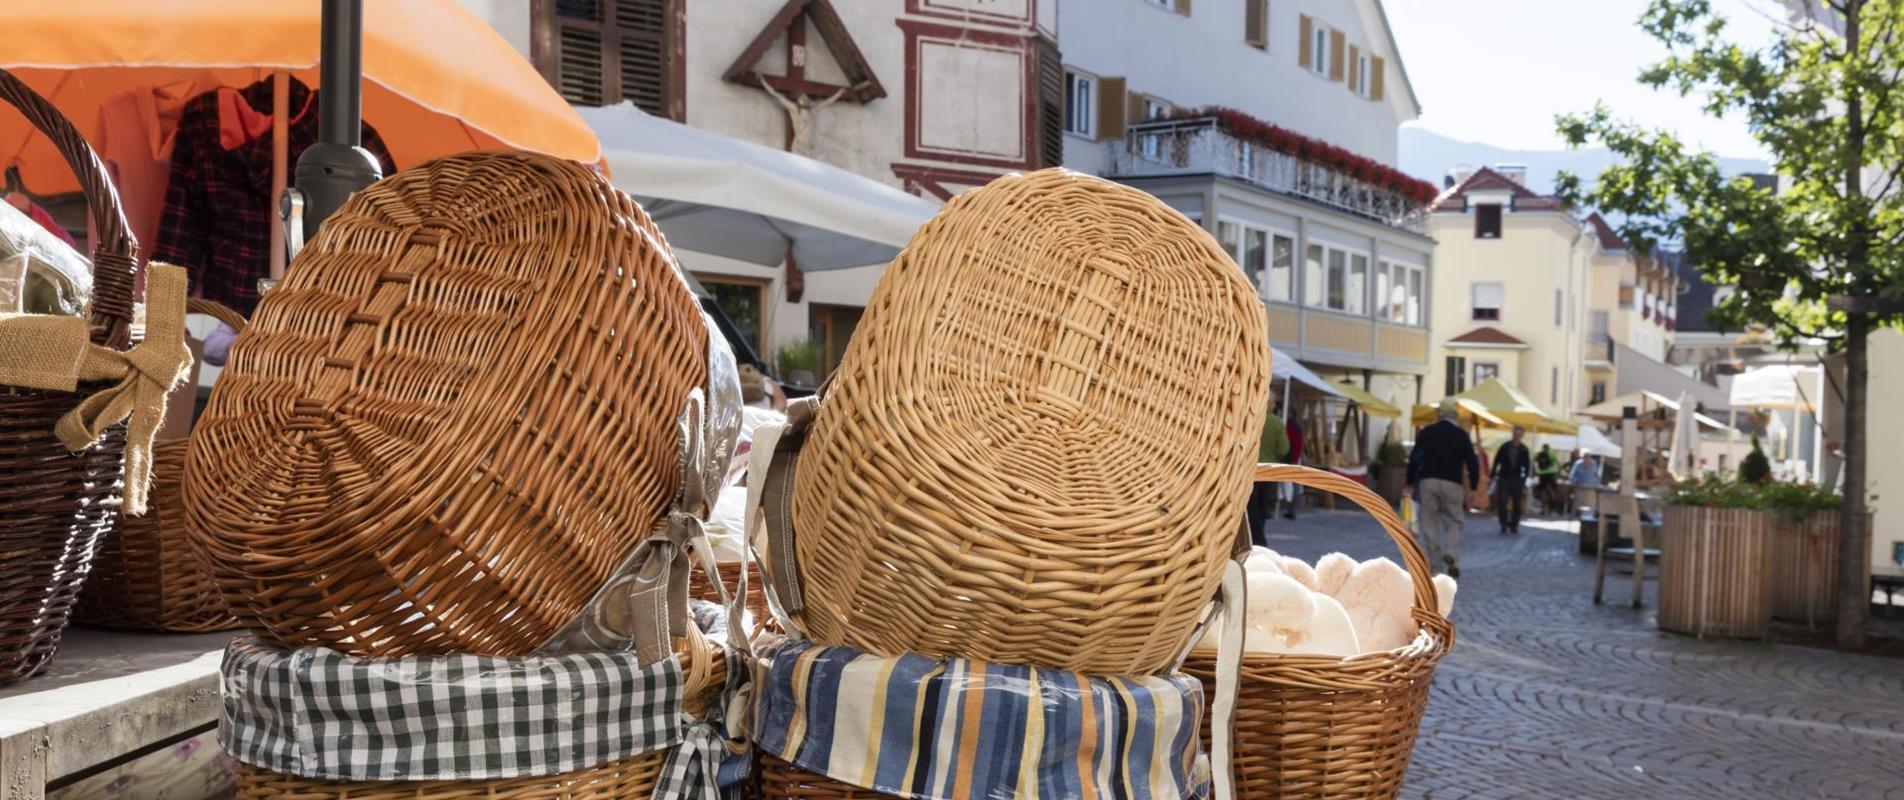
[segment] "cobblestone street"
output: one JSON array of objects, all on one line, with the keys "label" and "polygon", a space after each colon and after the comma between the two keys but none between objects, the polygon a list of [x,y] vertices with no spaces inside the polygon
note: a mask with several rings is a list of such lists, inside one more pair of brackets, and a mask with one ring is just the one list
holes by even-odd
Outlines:
[{"label": "cobblestone street", "polygon": [[[1442,663],[1402,797],[1442,800],[1461,798],[1904,798],[1904,661],[1781,645],[1698,640],[1657,632],[1651,588],[1642,611],[1628,608],[1629,585],[1624,578],[1609,579],[1606,607],[1591,604],[1592,558],[1575,554],[1575,540],[1561,522],[1530,520],[1519,537],[1498,537],[1492,518],[1470,517],[1461,560],[1464,573],[1454,611],[1457,632],[1453,653]],[[1359,558],[1395,554],[1381,528],[1361,512],[1316,512],[1272,525],[1272,544],[1283,552],[1310,560],[1337,549]]]}]

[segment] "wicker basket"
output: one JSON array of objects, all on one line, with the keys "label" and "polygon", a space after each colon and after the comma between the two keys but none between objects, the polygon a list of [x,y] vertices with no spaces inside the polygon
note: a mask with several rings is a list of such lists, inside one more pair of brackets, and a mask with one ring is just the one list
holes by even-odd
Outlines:
[{"label": "wicker basket", "polygon": [[[235,767],[238,800],[649,800],[671,750],[659,750],[589,769],[548,777],[530,777],[480,781],[324,781],[271,772],[239,762]],[[686,674],[684,710],[697,717],[704,713],[713,697],[723,690],[727,667],[722,650],[694,635],[680,649]]]},{"label": "wicker basket", "polygon": [[1148,193],[1088,176],[1054,169],[1004,177],[958,196],[921,229],[884,275],[823,400],[794,477],[792,508],[803,604],[794,619],[813,640],[888,655],[906,652],[1106,674],[1156,674],[1176,660],[1221,579],[1247,495],[1267,398],[1270,364],[1265,308],[1236,266],[1205,231]]},{"label": "wicker basket", "polygon": [[[748,562],[744,568],[747,572],[748,586],[744,603],[745,607],[751,614],[755,625],[759,626],[770,622],[773,618],[766,599],[764,580],[758,566]],[[722,603],[721,592],[707,576],[699,561],[695,560],[690,574],[688,592],[691,597],[716,603]],[[721,563],[716,565],[722,574],[720,581],[730,595],[738,588],[738,571],[744,567],[741,563]]]},{"label": "wicker basket", "polygon": [[[182,484],[189,441],[180,439],[159,443],[154,449],[152,485],[146,515],[122,518],[117,530],[104,537],[92,566],[92,573],[78,599],[73,618],[81,624],[107,628],[192,633],[222,631],[242,627],[191,550],[185,532]],[[188,301],[188,311],[210,315],[238,331],[246,326],[242,315],[216,302],[195,298]],[[174,392],[173,401],[195,402],[196,386],[184,385]]]},{"label": "wicker basket", "polygon": [[[1428,699],[1433,670],[1452,643],[1453,625],[1437,611],[1431,570],[1418,545],[1387,503],[1360,483],[1336,474],[1299,466],[1261,465],[1255,474],[1258,481],[1289,482],[1346,498],[1377,518],[1400,550],[1415,589],[1414,618],[1422,624],[1423,634],[1405,648],[1344,659],[1324,656],[1244,654],[1234,715],[1232,765],[1237,797],[1288,800],[1371,800],[1397,796]],[[1192,652],[1183,670],[1202,679],[1207,693],[1214,693],[1216,657],[1201,648]]]},{"label": "wicker basket", "polygon": [[191,538],[236,614],[285,647],[317,645],[364,657],[460,652],[507,656],[530,653],[571,622],[669,509],[680,482],[677,418],[690,391],[708,382],[708,340],[701,312],[660,232],[634,202],[582,165],[536,154],[489,152],[445,157],[404,171],[354,195],[299,254],[282,284],[267,295],[240,336],[192,436],[184,492]]},{"label": "wicker basket", "polygon": [[[28,678],[42,670],[56,651],[80,587],[86,580],[99,540],[111,530],[118,516],[125,428],[114,427],[88,449],[70,452],[54,434],[56,422],[92,391],[88,386],[73,394],[0,385],[0,686]],[[136,249],[114,189],[90,146],[52,105],[5,70],[0,70],[0,98],[20,111],[53,142],[78,177],[86,195],[97,232],[93,252],[94,285],[91,309],[95,341],[123,351],[131,342],[133,295],[137,272]]]}]

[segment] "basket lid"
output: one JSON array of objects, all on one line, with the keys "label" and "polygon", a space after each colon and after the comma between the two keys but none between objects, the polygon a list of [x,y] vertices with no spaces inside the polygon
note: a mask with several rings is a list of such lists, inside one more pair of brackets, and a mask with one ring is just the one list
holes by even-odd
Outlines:
[{"label": "basket lid", "polygon": [[439,159],[399,173],[358,193],[326,222],[233,344],[230,360],[194,433],[185,492],[194,539],[236,609],[288,646],[323,645],[360,656],[460,651],[513,656],[531,652],[570,622],[665,515],[683,480],[677,419],[692,389],[708,386],[710,349],[703,317],[660,233],[637,205],[585,166],[530,153],[473,153]]},{"label": "basket lid", "polygon": [[955,198],[921,229],[885,273],[824,398],[794,478],[793,509],[808,631],[816,640],[890,654],[896,649],[1115,674],[1142,674],[1172,661],[1218,583],[1248,487],[1267,398],[1269,354],[1265,308],[1239,270],[1206,232],[1150,194],[1094,177],[1054,169],[1004,177]]}]

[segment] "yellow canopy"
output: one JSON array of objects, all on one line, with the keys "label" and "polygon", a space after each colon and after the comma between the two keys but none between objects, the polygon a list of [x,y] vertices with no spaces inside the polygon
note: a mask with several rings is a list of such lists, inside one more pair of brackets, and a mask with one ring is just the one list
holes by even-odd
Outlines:
[{"label": "yellow canopy", "polygon": [[[0,4],[0,28],[6,39],[0,63],[53,102],[89,140],[99,141],[100,104],[132,89],[241,87],[284,70],[318,90],[320,2],[201,0],[91,0],[81,3],[15,1]],[[526,59],[499,34],[454,0],[379,0],[364,4],[362,117],[380,133],[399,169],[443,154],[478,149],[526,149],[593,164],[602,160],[596,135]],[[28,190],[43,194],[76,190],[77,184],[48,141],[15,112],[0,110],[0,164],[20,167]]]},{"label": "yellow canopy", "polygon": [[[1487,427],[1511,428],[1512,424],[1505,421],[1489,412],[1487,408],[1476,401],[1468,398],[1454,398],[1457,405],[1457,421],[1465,428],[1478,426]],[[1412,422],[1416,428],[1424,427],[1435,421],[1438,409],[1436,405],[1423,405],[1414,406],[1412,413]]]},{"label": "yellow canopy", "polygon": [[1367,415],[1395,419],[1401,416],[1401,409],[1376,397],[1345,379],[1332,384],[1345,398],[1354,403]]},{"label": "yellow canopy", "polygon": [[[1495,377],[1452,397],[1467,413],[1473,404],[1482,411],[1474,414],[1475,423],[1464,418],[1463,422],[1507,429],[1517,425],[1531,432],[1576,435],[1579,425],[1552,416],[1513,386]],[[1434,406],[1417,406],[1414,420],[1419,427],[1433,421],[1435,413]]]}]

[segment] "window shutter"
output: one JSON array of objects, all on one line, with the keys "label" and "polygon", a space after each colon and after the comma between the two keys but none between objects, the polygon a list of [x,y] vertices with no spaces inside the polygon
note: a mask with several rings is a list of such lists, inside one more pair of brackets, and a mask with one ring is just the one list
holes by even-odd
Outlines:
[{"label": "window shutter", "polygon": [[544,75],[566,100],[578,105],[599,106],[611,102],[607,84],[609,55],[600,6],[598,0],[555,0],[544,5],[545,20],[541,20],[552,32],[549,43],[551,51],[543,66]]},{"label": "window shutter", "polygon": [[613,4],[612,22],[617,38],[615,70],[619,79],[620,98],[632,101],[646,113],[671,118],[669,82],[669,44],[667,12],[668,0],[604,0]]},{"label": "window shutter", "polygon": [[1097,131],[1099,139],[1121,139],[1126,135],[1127,117],[1126,106],[1127,102],[1126,79],[1121,77],[1100,77],[1097,82],[1099,87]]},{"label": "window shutter", "polygon": [[1343,80],[1344,76],[1346,37],[1341,31],[1332,31],[1330,33],[1330,53],[1329,76],[1330,80],[1337,81]]},{"label": "window shutter", "polygon": [[1370,98],[1377,101],[1383,100],[1385,96],[1385,60],[1379,57],[1371,58],[1371,69],[1372,73],[1370,84],[1371,89]]},{"label": "window shutter", "polygon": [[1146,99],[1144,95],[1134,92],[1127,92],[1127,98],[1125,106],[1127,124],[1141,123],[1147,121],[1146,112]]},{"label": "window shutter", "polygon": [[1267,0],[1245,0],[1246,8],[1246,42],[1258,48],[1266,48],[1268,43],[1267,18]]},{"label": "window shutter", "polygon": [[1040,38],[1036,46],[1039,91],[1038,96],[1039,151],[1036,164],[1039,168],[1060,166],[1063,162],[1065,76],[1060,55],[1055,43]]},{"label": "window shutter", "polygon": [[1182,15],[1187,16],[1191,15],[1192,0],[1175,0],[1175,4],[1176,12]]},{"label": "window shutter", "polygon": [[1349,46],[1347,59],[1348,79],[1347,85],[1351,92],[1356,92],[1359,86],[1360,56],[1359,46]]},{"label": "window shutter", "polygon": [[1300,15],[1299,63],[1306,69],[1313,63],[1313,20],[1306,15]]}]

